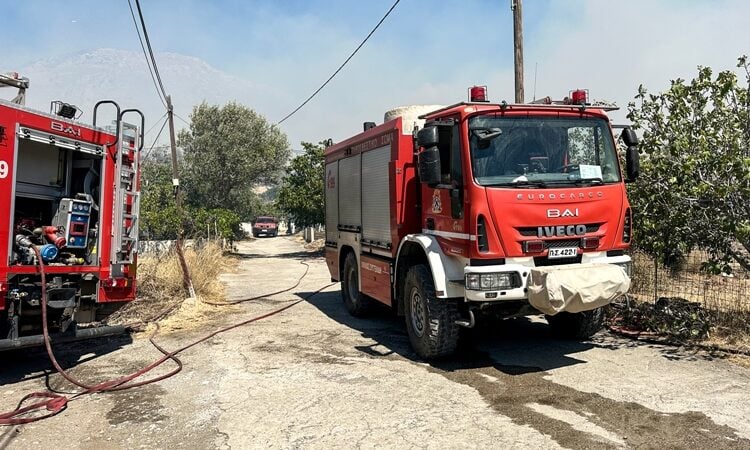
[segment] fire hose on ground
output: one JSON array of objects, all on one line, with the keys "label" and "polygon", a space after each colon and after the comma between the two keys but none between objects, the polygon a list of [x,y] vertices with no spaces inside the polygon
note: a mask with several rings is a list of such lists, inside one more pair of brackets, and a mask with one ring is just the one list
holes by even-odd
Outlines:
[{"label": "fire hose on ground", "polygon": [[[91,385],[79,381],[60,366],[52,349],[47,320],[46,275],[39,250],[35,248],[41,280],[43,338],[47,354],[55,370],[67,381],[83,389],[83,390],[70,396],[49,391],[29,393],[22,398],[15,410],[5,413],[0,413],[0,425],[17,425],[35,422],[54,416],[65,410],[69,402],[80,398],[88,394],[126,390],[158,382],[173,376],[182,370],[183,364],[177,355],[218,335],[257,321],[271,317],[310,299],[335,283],[327,284],[307,296],[264,314],[219,329],[173,351],[168,351],[158,344],[154,339],[159,330],[158,326],[148,339],[152,345],[163,354],[163,356],[139,370],[125,376]],[[231,305],[265,298],[287,292],[296,288],[309,271],[309,265],[301,260],[306,269],[293,286],[269,294],[223,303],[207,303],[218,306]],[[171,372],[142,381],[133,381],[170,360],[177,365]],[[172,307],[157,314],[151,320],[159,320],[176,308]],[[30,413],[46,411],[46,413],[29,417]]]}]

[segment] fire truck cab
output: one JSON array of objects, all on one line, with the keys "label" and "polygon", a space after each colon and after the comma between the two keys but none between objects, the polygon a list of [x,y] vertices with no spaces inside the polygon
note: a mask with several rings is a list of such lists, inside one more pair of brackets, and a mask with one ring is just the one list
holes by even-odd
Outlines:
[{"label": "fire truck cab", "polygon": [[[41,344],[43,291],[46,295],[48,327],[58,341],[114,333],[123,330],[111,327],[93,327],[121,306],[135,298],[139,192],[139,162],[144,121],[143,114],[133,109],[122,110],[115,102],[107,100],[97,103],[93,111],[94,125],[83,125],[76,120],[80,114],[76,106],[57,101],[52,103],[48,114],[23,106],[23,95],[19,94],[13,101],[0,100],[0,253],[0,350]],[[25,90],[29,80],[5,75],[5,83]],[[101,118],[105,112],[114,118],[110,126],[102,128],[96,126],[97,112]],[[127,115],[138,119],[137,125],[128,124],[123,120]],[[41,265],[46,275],[46,283],[42,284]]]},{"label": "fire truck cab", "polygon": [[487,316],[511,317],[544,313],[554,330],[567,337],[584,338],[598,331],[602,322],[602,307],[629,290],[630,258],[627,253],[632,237],[632,218],[624,184],[638,177],[637,137],[628,127],[622,134],[625,149],[625,171],[621,168],[617,142],[606,114],[610,107],[589,105],[587,91],[574,91],[560,103],[546,98],[535,104],[488,103],[485,86],[469,89],[470,101],[446,107],[404,108],[387,115],[382,125],[366,123],[364,132],[326,149],[326,258],[332,279],[341,281],[343,302],[353,315],[365,314],[374,300],[393,307],[404,316],[412,347],[423,358],[441,357],[456,350],[460,330]]}]

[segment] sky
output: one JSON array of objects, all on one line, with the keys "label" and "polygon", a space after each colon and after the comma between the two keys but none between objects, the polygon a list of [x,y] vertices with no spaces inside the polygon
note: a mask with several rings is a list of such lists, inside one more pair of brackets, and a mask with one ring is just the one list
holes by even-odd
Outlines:
[{"label": "sky", "polygon": [[[592,98],[613,101],[625,108],[642,84],[651,91],[665,90],[672,78],[692,78],[698,65],[734,70],[737,57],[750,52],[750,2],[739,0],[696,1],[692,0],[523,0],[526,96],[562,98],[572,89],[589,88]],[[360,131],[364,121],[381,121],[385,110],[408,104],[450,104],[465,100],[469,85],[487,85],[491,101],[513,100],[513,36],[510,0],[402,0],[388,19],[337,77],[308,105],[280,126],[296,149],[301,141],[342,140]],[[152,45],[158,56],[173,53],[197,58],[219,71],[247,85],[242,94],[228,94],[226,99],[239,101],[275,123],[301,103],[338,67],[390,7],[394,0],[244,0],[141,0]],[[31,0],[5,3],[0,20],[4,45],[0,72],[30,66],[38,61],[103,48],[141,52],[126,0]],[[165,77],[165,87],[189,83],[190,73]],[[156,101],[156,91],[143,89],[141,101]],[[188,115],[192,105],[184,105],[176,95],[173,102]],[[625,122],[624,110],[613,114],[616,122]],[[234,92],[230,86],[216,85],[216,91]]]}]

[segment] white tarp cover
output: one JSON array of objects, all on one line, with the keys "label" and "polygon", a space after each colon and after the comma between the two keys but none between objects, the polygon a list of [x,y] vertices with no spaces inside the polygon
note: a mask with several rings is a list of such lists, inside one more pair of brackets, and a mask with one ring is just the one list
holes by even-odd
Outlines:
[{"label": "white tarp cover", "polygon": [[630,286],[630,279],[623,268],[615,265],[602,263],[589,263],[535,268],[530,271],[528,287],[528,295],[530,304],[543,313],[553,315],[563,311],[574,313],[591,310],[608,304],[616,298],[627,293]]}]

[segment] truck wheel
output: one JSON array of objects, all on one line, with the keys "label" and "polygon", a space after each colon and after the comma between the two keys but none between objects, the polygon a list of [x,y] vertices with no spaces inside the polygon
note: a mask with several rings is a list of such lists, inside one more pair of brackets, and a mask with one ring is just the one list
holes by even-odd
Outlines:
[{"label": "truck wheel", "polygon": [[588,339],[598,332],[602,327],[604,319],[604,312],[602,307],[593,310],[576,313],[561,312],[553,316],[545,316],[553,333],[560,338],[571,339]]},{"label": "truck wheel", "polygon": [[361,293],[359,289],[358,270],[356,256],[352,253],[348,253],[344,265],[341,291],[343,300],[347,309],[352,316],[359,317],[366,315],[370,308],[370,299]]},{"label": "truck wheel", "polygon": [[435,287],[429,268],[423,264],[418,264],[409,269],[405,278],[403,299],[404,303],[406,325],[411,344],[418,355],[425,359],[434,359],[452,354],[457,349],[459,338],[459,326],[455,323],[459,318],[458,306],[456,301],[452,299],[440,299],[435,296]]}]

